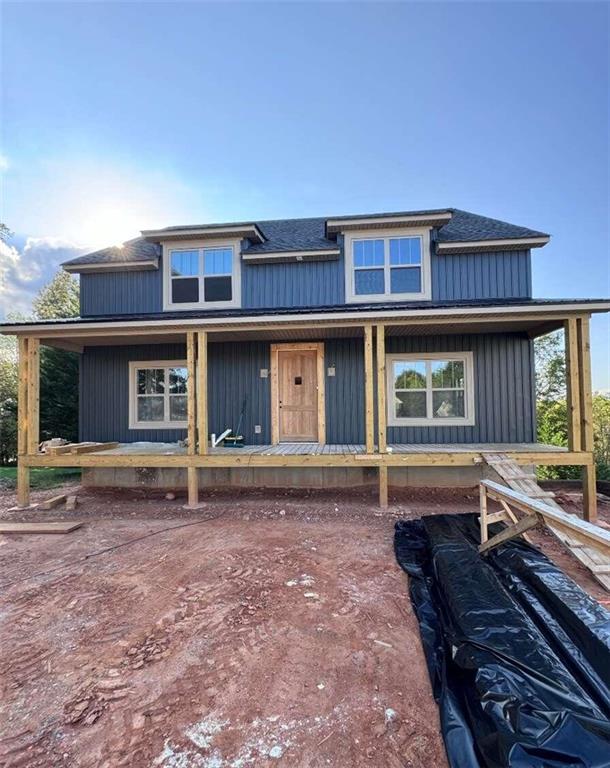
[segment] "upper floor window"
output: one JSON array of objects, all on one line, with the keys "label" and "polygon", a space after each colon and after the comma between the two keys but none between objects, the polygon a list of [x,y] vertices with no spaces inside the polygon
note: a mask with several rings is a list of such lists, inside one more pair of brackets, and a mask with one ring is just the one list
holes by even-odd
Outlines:
[{"label": "upper floor window", "polygon": [[165,283],[164,288],[166,309],[187,309],[204,307],[215,308],[240,307],[240,268],[238,244],[212,244],[199,247],[177,247],[165,246]]},{"label": "upper floor window", "polygon": [[345,240],[346,262],[346,301],[351,302],[364,302],[368,300],[397,300],[430,298],[430,277],[429,230],[408,231],[399,232],[381,232],[371,236],[363,236],[359,234],[346,234]]}]

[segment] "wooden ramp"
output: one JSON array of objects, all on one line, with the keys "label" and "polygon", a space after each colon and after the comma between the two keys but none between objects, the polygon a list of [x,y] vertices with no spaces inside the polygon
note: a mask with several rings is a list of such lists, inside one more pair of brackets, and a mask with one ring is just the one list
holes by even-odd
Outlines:
[{"label": "wooden ramp", "polygon": [[[502,453],[482,453],[485,461],[511,489],[530,498],[543,502],[551,508],[566,514],[562,507],[556,502],[554,493],[542,489],[538,484],[534,475],[526,473],[523,468],[508,456]],[[610,592],[610,554],[594,546],[590,540],[579,537],[565,527],[561,527],[548,518],[543,521],[555,536],[571,553],[583,565],[590,571],[592,575],[606,590]],[[572,516],[576,520],[581,520],[575,516]]]}]

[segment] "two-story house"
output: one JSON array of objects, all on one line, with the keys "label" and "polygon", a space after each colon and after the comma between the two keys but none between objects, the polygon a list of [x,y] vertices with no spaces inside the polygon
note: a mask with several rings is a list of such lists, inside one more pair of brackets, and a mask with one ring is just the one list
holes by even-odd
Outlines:
[{"label": "two-story house", "polygon": [[[559,300],[532,298],[531,253],[549,242],[547,234],[456,209],[171,227],[141,232],[140,238],[68,261],[63,268],[80,276],[81,316],[72,320],[4,326],[2,331],[19,335],[21,356],[20,500],[27,502],[28,467],[49,464],[86,466],[88,482],[133,483],[138,477],[162,485],[188,484],[190,503],[197,503],[199,482],[304,483],[361,483],[372,477],[379,478],[381,504],[387,503],[388,472],[392,483],[474,483],[485,451],[502,450],[521,463],[581,464],[591,511],[594,506],[588,325],[591,313],[610,309],[608,300]],[[119,445],[84,453],[38,454],[37,352],[40,342],[80,352],[80,439]],[[569,368],[570,444],[568,450],[536,443],[533,338],[565,327]],[[239,427],[243,446],[214,445],[211,437]]]}]

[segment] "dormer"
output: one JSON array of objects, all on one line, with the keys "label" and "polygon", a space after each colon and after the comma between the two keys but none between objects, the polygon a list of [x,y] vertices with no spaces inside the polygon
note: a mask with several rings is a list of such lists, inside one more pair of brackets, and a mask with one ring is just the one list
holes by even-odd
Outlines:
[{"label": "dormer", "polygon": [[359,303],[371,301],[416,301],[427,300],[432,297],[431,260],[432,230],[443,226],[451,220],[452,213],[446,210],[415,213],[370,216],[340,217],[326,221],[326,233],[329,238],[343,236],[345,259],[345,303]]}]

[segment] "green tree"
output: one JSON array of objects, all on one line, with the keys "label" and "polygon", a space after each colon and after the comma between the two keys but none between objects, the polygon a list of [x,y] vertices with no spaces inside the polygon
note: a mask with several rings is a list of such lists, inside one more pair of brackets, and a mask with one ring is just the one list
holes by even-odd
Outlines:
[{"label": "green tree", "polygon": [[[78,440],[78,412],[79,362],[77,354],[56,348],[43,346],[40,355],[40,433],[41,441],[59,436],[72,441]],[[33,302],[34,315],[37,320],[44,320],[74,317],[79,315],[79,285],[67,272],[62,270],[57,273],[49,284],[43,287]]]},{"label": "green tree", "polygon": [[[64,350],[42,346],[40,356],[40,436],[42,440],[57,436],[72,440],[78,440],[78,406],[79,366],[78,355]],[[8,337],[0,337],[0,462],[5,464],[15,460],[17,452],[17,384],[18,374],[15,339]],[[43,287],[33,302],[35,321],[77,316],[79,311],[79,284],[67,273],[59,271],[50,283]],[[31,318],[9,317],[14,320]]]}]

